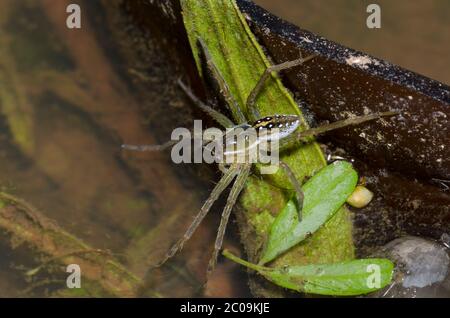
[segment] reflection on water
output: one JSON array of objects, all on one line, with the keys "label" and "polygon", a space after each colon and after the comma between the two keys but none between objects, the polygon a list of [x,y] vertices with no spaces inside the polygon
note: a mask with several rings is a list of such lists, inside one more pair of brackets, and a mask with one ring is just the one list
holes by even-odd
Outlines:
[{"label": "reflection on water", "polygon": [[[374,56],[388,61],[442,82],[450,85],[450,75],[448,71],[448,56],[450,56],[450,2],[446,0],[398,0],[394,1],[388,0],[332,0],[253,0],[258,4],[275,14],[303,28],[354,49],[366,52]],[[372,3],[380,4],[381,10],[381,29],[368,30],[366,26],[366,7]]]}]

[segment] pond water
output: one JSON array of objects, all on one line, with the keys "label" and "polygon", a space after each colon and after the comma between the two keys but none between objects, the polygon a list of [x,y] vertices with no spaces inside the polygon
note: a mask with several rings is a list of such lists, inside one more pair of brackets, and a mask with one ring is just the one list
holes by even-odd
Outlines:
[{"label": "pond water", "polygon": [[[305,29],[352,48],[365,52],[446,84],[450,84],[450,75],[448,71],[448,56],[450,56],[450,43],[448,39],[450,35],[450,2],[445,0],[398,0],[394,1],[386,0],[371,1],[367,0],[265,0],[255,0],[255,2],[273,13]],[[374,3],[381,7],[381,29],[367,29],[366,20],[369,14],[365,12],[368,5]]]},{"label": "pond water", "polygon": [[[177,76],[168,74],[170,67],[164,59],[148,61],[147,67],[154,76],[145,75],[146,92],[141,95],[133,80],[142,78],[138,65],[127,66],[125,49],[114,46],[112,38],[105,27],[109,22],[100,1],[90,3],[83,12],[82,30],[71,30],[66,27],[66,7],[70,1],[9,1],[0,2],[0,186],[2,191],[33,206],[44,220],[59,225],[58,231],[71,234],[85,243],[88,249],[105,251],[105,257],[119,263],[143,281],[149,268],[157,262],[184,230],[214,184],[215,170],[198,166],[190,168],[175,166],[170,160],[170,153],[126,153],[121,150],[121,143],[156,143],[168,139],[173,128],[190,124],[191,119],[186,112],[179,92],[173,92]],[[12,220],[2,215],[0,223],[0,296],[19,296],[65,295],[65,266],[52,264],[51,259],[79,251],[67,245],[60,251],[56,246],[61,242],[57,238],[45,236],[37,224],[27,223],[25,229],[10,230],[20,220]],[[157,281],[158,291],[147,285],[144,292],[154,296],[186,296],[199,295],[217,226],[217,210],[213,208],[212,215],[201,227],[183,253],[165,268],[149,276]],[[228,267],[219,266],[218,273],[208,286],[206,294],[220,296],[247,295],[244,280]],[[85,272],[89,279],[107,289],[105,281],[96,271],[102,271],[102,252],[97,252],[94,267]],[[169,103],[181,110],[173,115],[159,114]],[[113,1],[109,10],[120,12],[120,1]],[[27,271],[44,264],[37,275],[26,275]],[[130,34],[116,33],[116,39],[129,38]],[[238,243],[232,236],[227,243],[231,247]],[[82,292],[88,295],[94,294],[88,288]]]}]

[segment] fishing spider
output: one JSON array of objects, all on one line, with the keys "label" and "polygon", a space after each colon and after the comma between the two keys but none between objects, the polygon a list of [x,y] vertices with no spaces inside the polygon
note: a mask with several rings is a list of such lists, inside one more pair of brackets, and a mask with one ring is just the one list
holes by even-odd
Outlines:
[{"label": "fishing spider", "polygon": [[[179,85],[194,104],[211,117],[224,128],[229,129],[244,128],[254,128],[258,131],[264,128],[268,130],[275,128],[279,129],[278,140],[280,150],[294,146],[308,138],[328,131],[377,119],[384,116],[394,116],[397,112],[381,112],[342,120],[303,131],[297,131],[300,124],[300,117],[296,115],[278,114],[261,118],[255,102],[257,97],[266,82],[273,72],[277,72],[300,65],[314,58],[314,55],[271,66],[266,69],[246,100],[247,117],[231,93],[231,92],[219,70],[216,66],[204,42],[199,38],[199,45],[209,71],[216,82],[237,124],[226,116],[200,101],[184,83],[179,80]],[[223,165],[219,164],[219,168],[224,173],[182,238],[177,241],[166,254],[164,258],[157,266],[161,265],[177,253],[190,238],[207,214],[213,204],[224,190],[235,180],[228,197],[227,202],[223,211],[217,236],[215,241],[214,250],[208,266],[207,277],[211,274],[216,264],[218,255],[222,245],[227,224],[233,207],[251,171],[252,163],[246,162],[233,162],[225,169]],[[290,167],[284,162],[280,160],[279,165],[285,172],[294,189],[300,221],[303,202],[303,193],[299,182]],[[173,140],[161,145],[123,145],[123,148],[138,151],[158,151],[166,149],[178,142]],[[224,140],[225,145],[229,142],[225,137]]]}]

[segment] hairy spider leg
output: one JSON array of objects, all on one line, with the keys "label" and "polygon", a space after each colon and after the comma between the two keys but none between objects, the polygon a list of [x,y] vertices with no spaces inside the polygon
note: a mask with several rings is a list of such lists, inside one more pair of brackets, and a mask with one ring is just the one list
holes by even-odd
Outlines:
[{"label": "hairy spider leg", "polygon": [[[218,123],[225,128],[231,128],[235,126],[233,122],[224,115],[205,104],[180,80],[178,80],[178,84],[193,103],[197,107],[207,114]],[[121,148],[133,151],[162,151],[167,149],[179,142],[178,140],[171,140],[159,145],[139,145],[123,144]],[[193,136],[192,139],[202,139],[202,136]],[[205,140],[203,144],[206,142],[209,140]]]},{"label": "hairy spider leg", "polygon": [[229,220],[230,215],[239,195],[242,190],[249,175],[251,170],[251,164],[243,164],[240,169],[235,181],[231,189],[228,197],[227,202],[222,214],[220,224],[216,238],[214,246],[214,250],[211,258],[209,262],[207,273],[207,280],[214,269],[216,265],[219,252],[222,247],[223,242],[226,228]]},{"label": "hairy spider leg", "polygon": [[247,122],[246,118],[243,113],[236,100],[233,96],[229,87],[225,81],[221,73],[215,64],[210,53],[206,46],[204,42],[201,38],[197,38],[201,49],[206,60],[207,67],[212,74],[218,85],[219,85],[220,91],[224,97],[226,102],[230,109],[233,116],[237,122],[237,124],[242,124]]},{"label": "hairy spider leg", "polygon": [[281,160],[279,162],[280,165],[284,170],[294,189],[296,195],[297,205],[298,217],[298,221],[301,222],[302,220],[302,213],[304,198],[304,194],[301,188],[301,186],[293,171],[288,164]]},{"label": "hairy spider leg", "polygon": [[225,128],[231,128],[236,125],[226,116],[219,112],[215,110],[211,107],[205,104],[193,93],[191,89],[186,86],[181,80],[178,80],[178,84],[193,103],[199,108],[211,117],[218,123]]},{"label": "hairy spider leg", "polygon": [[300,142],[310,142],[309,138],[330,131],[354,125],[358,125],[362,123],[379,119],[383,117],[388,117],[395,116],[400,113],[396,111],[388,111],[386,112],[382,112],[359,116],[345,119],[341,120],[331,123],[322,125],[318,127],[308,129],[291,135],[280,141],[280,149],[286,149]]},{"label": "hairy spider leg", "polygon": [[[161,151],[165,150],[181,141],[179,140],[170,140],[162,144],[141,145],[123,144],[120,146],[124,149],[134,151],[145,152],[147,151],[152,152]],[[194,131],[191,130],[188,138],[193,139],[201,139],[202,141],[202,146],[206,146],[204,145],[208,143],[212,140],[205,139],[203,135],[197,136],[193,135]]]},{"label": "hairy spider leg", "polygon": [[259,112],[256,107],[256,100],[258,96],[263,89],[265,83],[270,76],[274,72],[280,72],[280,71],[298,66],[314,58],[317,55],[310,55],[304,58],[302,56],[300,51],[300,58],[295,60],[289,61],[275,65],[270,66],[266,68],[262,75],[255,86],[250,93],[247,99],[246,104],[247,109],[252,120],[255,121],[260,117]]},{"label": "hairy spider leg", "polygon": [[178,140],[170,140],[162,144],[150,145],[142,145],[122,144],[121,146],[122,148],[127,150],[143,152],[148,151],[162,151],[167,149],[179,142]]},{"label": "hairy spider leg", "polygon": [[203,205],[199,213],[195,217],[193,221],[185,233],[171,248],[166,254],[162,261],[161,261],[155,266],[160,266],[164,264],[167,260],[174,256],[178,251],[182,249],[186,241],[188,241],[201,223],[209,211],[214,202],[217,200],[220,195],[228,186],[236,176],[240,170],[239,166],[234,165],[223,175],[212,191],[210,195]]}]

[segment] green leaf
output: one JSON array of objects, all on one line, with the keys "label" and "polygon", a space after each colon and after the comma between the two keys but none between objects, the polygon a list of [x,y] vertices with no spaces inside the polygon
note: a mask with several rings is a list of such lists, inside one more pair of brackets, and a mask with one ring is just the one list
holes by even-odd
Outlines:
[{"label": "green leaf", "polygon": [[325,295],[347,296],[358,295],[369,293],[384,287],[390,283],[392,278],[394,265],[390,260],[373,258],[374,259],[359,259],[340,263],[316,265],[292,266],[287,266],[280,269],[272,269],[261,272],[266,278],[283,287],[301,292]]},{"label": "green leaf", "polygon": [[377,258],[353,260],[334,264],[287,266],[279,268],[270,268],[249,263],[233,255],[227,251],[224,251],[224,256],[242,265],[255,270],[269,280],[280,286],[300,292],[323,295],[346,296],[352,296],[366,294],[382,288],[388,285],[392,280],[394,265],[390,260]]},{"label": "green leaf", "polygon": [[356,172],[350,163],[342,161],[338,161],[323,168],[302,187],[304,193],[303,220],[299,223],[295,204],[290,200],[283,210],[277,217],[270,228],[268,240],[263,256],[261,257],[260,264],[264,264],[272,260],[281,254],[310,236],[315,232],[337,212],[356,187],[358,177]]}]

